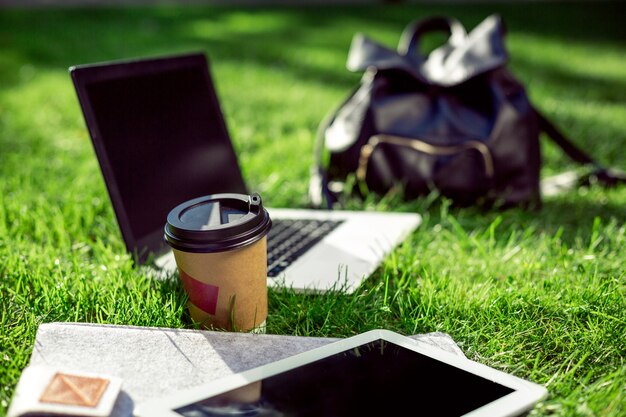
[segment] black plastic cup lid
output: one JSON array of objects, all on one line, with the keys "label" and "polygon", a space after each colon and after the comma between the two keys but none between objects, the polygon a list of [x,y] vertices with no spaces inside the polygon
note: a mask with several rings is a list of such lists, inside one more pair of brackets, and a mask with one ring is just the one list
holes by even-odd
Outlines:
[{"label": "black plastic cup lid", "polygon": [[184,202],[171,210],[167,217],[167,222],[164,229],[165,239],[172,248],[187,252],[204,253],[228,251],[246,246],[259,240],[269,232],[272,223],[268,212],[263,208],[261,198],[258,194],[217,194],[205,196]]}]

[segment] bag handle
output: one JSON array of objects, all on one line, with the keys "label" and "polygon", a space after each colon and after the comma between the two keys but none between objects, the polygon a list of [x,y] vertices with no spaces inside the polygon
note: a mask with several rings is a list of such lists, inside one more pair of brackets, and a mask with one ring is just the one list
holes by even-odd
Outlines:
[{"label": "bag handle", "polygon": [[409,148],[422,153],[435,156],[447,156],[454,155],[465,150],[477,150],[483,159],[485,176],[491,179],[494,175],[494,162],[489,148],[482,142],[478,140],[471,140],[455,145],[442,146],[429,143],[419,139],[415,138],[386,134],[377,134],[370,137],[369,141],[361,147],[356,175],[357,179],[361,181],[366,181],[368,164],[372,154],[376,147],[382,144],[387,144],[395,146]]},{"label": "bag handle", "polygon": [[398,47],[398,53],[405,55],[411,55],[416,54],[421,55],[420,50],[420,41],[422,36],[430,32],[446,32],[450,34],[450,42],[454,44],[459,43],[465,39],[467,35],[465,28],[457,19],[443,16],[438,16],[412,22],[403,31]]}]

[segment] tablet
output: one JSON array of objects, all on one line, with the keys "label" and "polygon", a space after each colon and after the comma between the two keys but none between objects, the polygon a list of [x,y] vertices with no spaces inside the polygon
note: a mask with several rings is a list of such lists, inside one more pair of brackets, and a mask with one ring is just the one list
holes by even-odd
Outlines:
[{"label": "tablet", "polygon": [[545,388],[489,367],[423,344],[404,336],[385,330],[374,330],[200,386],[141,404],[135,414],[144,417],[288,416],[308,417],[389,416],[417,415],[445,417],[450,416],[493,417],[518,416],[529,410],[548,393]]}]

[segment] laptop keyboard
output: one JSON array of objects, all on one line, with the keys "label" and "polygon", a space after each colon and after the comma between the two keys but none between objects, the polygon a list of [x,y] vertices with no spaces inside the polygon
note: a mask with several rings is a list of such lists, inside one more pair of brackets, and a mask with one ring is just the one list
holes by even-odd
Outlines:
[{"label": "laptop keyboard", "polygon": [[313,246],[343,222],[343,220],[281,219],[274,220],[268,236],[268,260],[267,277],[277,277],[281,272]]}]

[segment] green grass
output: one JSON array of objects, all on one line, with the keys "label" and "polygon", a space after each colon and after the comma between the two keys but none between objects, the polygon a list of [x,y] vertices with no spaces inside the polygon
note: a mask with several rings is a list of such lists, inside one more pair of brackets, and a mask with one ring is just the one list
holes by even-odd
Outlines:
[{"label": "green grass", "polygon": [[[115,59],[202,50],[210,55],[218,90],[246,178],[271,206],[304,206],[316,125],[360,80],[343,68],[353,32],[361,31],[392,47],[408,19],[450,13],[471,28],[494,10],[502,14],[507,22],[512,71],[527,85],[533,101],[571,137],[605,163],[626,169],[626,30],[621,20],[622,4],[541,4],[427,5],[319,9],[172,7],[109,9],[0,10],[0,415],[4,415],[22,369],[27,365],[39,323],[68,321],[190,328],[183,292],[176,283],[153,281],[126,254],[67,71],[70,65]],[[611,190],[591,188],[548,199],[539,213],[515,209],[502,212],[452,208],[446,201],[427,199],[405,204],[392,197],[379,201],[351,202],[351,208],[423,212],[424,223],[383,265],[355,294],[329,297],[270,291],[269,333],[345,337],[380,326],[406,334],[439,331],[450,334],[470,358],[547,386],[551,396],[534,410],[532,416],[626,416],[626,188]],[[544,176],[573,167],[552,145],[544,144]]]}]

